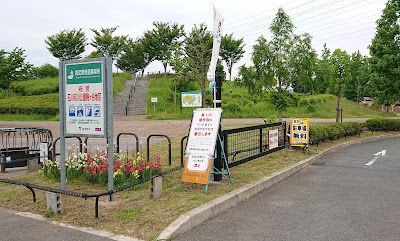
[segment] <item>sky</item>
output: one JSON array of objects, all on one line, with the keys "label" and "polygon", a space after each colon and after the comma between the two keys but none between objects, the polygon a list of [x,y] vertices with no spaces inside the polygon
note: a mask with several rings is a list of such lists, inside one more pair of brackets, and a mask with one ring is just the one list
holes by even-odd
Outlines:
[{"label": "sky", "polygon": [[[58,67],[59,60],[53,56],[46,48],[45,39],[65,29],[81,29],[85,33],[89,44],[94,35],[90,29],[108,28],[118,26],[115,35],[129,35],[130,38],[135,39],[142,36],[144,31],[152,29],[153,21],[174,22],[185,26],[185,31],[189,32],[195,24],[205,23],[212,31],[214,5],[224,19],[222,34],[233,34],[235,39],[243,38],[246,52],[241,60],[233,66],[233,77],[237,75],[237,68],[244,64],[250,67],[252,47],[257,38],[263,35],[267,40],[271,40],[269,28],[274,17],[281,6],[289,16],[295,27],[295,34],[309,33],[312,37],[312,45],[320,56],[324,43],[332,51],[338,47],[350,54],[359,50],[362,55],[369,55],[368,47],[375,34],[376,22],[381,16],[387,0],[282,0],[278,1],[264,0],[215,0],[210,2],[194,0],[116,0],[112,1],[100,0],[70,0],[66,1],[52,0],[0,0],[0,48],[10,52],[16,47],[24,48],[28,63],[38,66],[48,63]],[[144,72],[163,72],[163,65],[155,60]],[[84,57],[96,49],[88,44]]]}]

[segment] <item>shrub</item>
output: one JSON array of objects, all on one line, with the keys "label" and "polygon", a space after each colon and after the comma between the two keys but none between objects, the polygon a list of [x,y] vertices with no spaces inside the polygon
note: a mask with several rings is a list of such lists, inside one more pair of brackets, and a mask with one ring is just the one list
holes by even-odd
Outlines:
[{"label": "shrub", "polygon": [[[311,140],[315,140],[320,138],[329,136],[337,134],[342,134],[350,132],[358,131],[362,130],[365,125],[364,123],[350,122],[341,122],[337,123],[333,123],[326,126],[310,126],[310,138]],[[352,133],[355,134],[357,133]]]},{"label": "shrub", "polygon": [[59,75],[59,69],[55,67],[50,64],[45,64],[39,67],[36,67],[32,68],[32,71],[34,75],[38,78],[56,77],[60,76]]},{"label": "shrub", "polygon": [[381,129],[379,128],[390,130],[399,130],[400,128],[400,119],[388,119],[380,118],[376,118],[374,119],[370,119],[366,121],[366,125],[368,129]]},{"label": "shrub", "polygon": [[239,113],[241,110],[240,106],[234,103],[231,103],[227,105],[224,109],[224,111],[230,112],[236,114],[234,113]]}]

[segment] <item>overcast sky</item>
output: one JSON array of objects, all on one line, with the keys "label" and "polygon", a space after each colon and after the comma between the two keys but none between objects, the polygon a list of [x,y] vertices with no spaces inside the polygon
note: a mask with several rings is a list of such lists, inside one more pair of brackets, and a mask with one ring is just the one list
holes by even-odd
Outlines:
[{"label": "overcast sky", "polygon": [[[239,63],[234,66],[233,76],[237,73],[237,67],[244,64],[251,65],[251,51],[255,40],[263,34],[269,41],[270,37],[269,27],[279,7],[283,7],[296,27],[295,34],[309,33],[313,38],[312,43],[315,50],[320,54],[324,43],[332,50],[339,48],[346,51],[350,54],[358,50],[364,55],[369,55],[368,47],[375,33],[376,21],[381,15],[387,0],[283,0],[279,1],[265,0],[216,0],[212,1],[150,0],[116,0],[112,1],[100,0],[93,1],[85,0],[70,0],[66,1],[52,0],[1,0],[0,17],[0,48],[10,52],[16,47],[20,47],[26,50],[27,60],[35,66],[39,66],[48,63],[58,67],[58,59],[52,56],[46,48],[44,41],[46,37],[67,29],[71,30],[81,28],[86,34],[89,43],[93,36],[91,28],[98,29],[119,26],[115,35],[127,35],[134,39],[141,37],[144,31],[152,28],[152,21],[172,21],[185,25],[185,31],[190,31],[194,24],[204,23],[212,30],[213,13],[212,4],[218,9],[224,19],[223,34],[234,33],[234,38],[244,38],[246,54]],[[155,61],[145,71],[163,71],[162,63]],[[92,46],[88,45],[84,56],[95,50]]]}]

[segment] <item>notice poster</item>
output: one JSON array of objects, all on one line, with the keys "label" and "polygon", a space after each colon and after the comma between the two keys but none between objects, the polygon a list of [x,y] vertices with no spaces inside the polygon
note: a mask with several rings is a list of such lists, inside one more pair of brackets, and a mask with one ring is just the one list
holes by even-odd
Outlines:
[{"label": "notice poster", "polygon": [[192,153],[188,155],[187,168],[190,171],[196,171],[205,172],[207,169],[209,165],[209,156],[206,154],[196,153]]},{"label": "notice poster", "polygon": [[291,118],[291,128],[290,133],[291,145],[294,146],[303,146],[309,143],[309,119],[303,118]]},{"label": "notice poster", "polygon": [[214,154],[216,144],[222,110],[219,108],[203,108],[194,110],[187,144],[186,151],[186,158],[185,165],[182,177],[182,182],[196,183],[201,184],[207,184],[210,175],[211,165]]},{"label": "notice poster", "polygon": [[65,121],[66,135],[80,135],[103,136],[105,135],[105,100],[106,97],[104,91],[104,69],[101,61],[91,62],[65,64],[65,75],[64,79],[65,87],[65,103],[66,119]]},{"label": "notice poster", "polygon": [[44,142],[40,143],[40,163],[45,163],[47,161],[48,157],[48,144],[47,142]]},{"label": "notice poster", "polygon": [[195,152],[198,153],[205,153],[213,156],[216,143],[219,127],[222,109],[218,108],[203,108],[201,109],[194,110],[188,141],[186,149],[187,154]]},{"label": "notice poster", "polygon": [[272,129],[268,131],[268,146],[269,150],[271,150],[277,148],[279,145],[279,134],[278,129]]}]

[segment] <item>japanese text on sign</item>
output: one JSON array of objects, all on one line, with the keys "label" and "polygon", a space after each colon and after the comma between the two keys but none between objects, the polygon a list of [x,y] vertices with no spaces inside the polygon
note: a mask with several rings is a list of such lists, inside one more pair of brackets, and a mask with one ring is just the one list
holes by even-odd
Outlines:
[{"label": "japanese text on sign", "polygon": [[295,146],[298,145],[302,146],[309,143],[309,129],[308,124],[309,126],[309,120],[307,119],[299,119],[291,118],[291,145]]},{"label": "japanese text on sign", "polygon": [[188,142],[186,150],[187,153],[198,152],[205,152],[211,155],[213,154],[217,138],[217,133],[219,128],[219,124],[222,110],[215,108],[208,109],[198,109],[194,111]]}]

